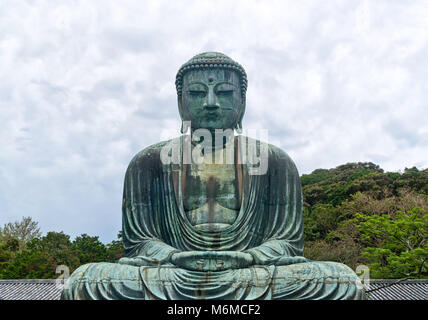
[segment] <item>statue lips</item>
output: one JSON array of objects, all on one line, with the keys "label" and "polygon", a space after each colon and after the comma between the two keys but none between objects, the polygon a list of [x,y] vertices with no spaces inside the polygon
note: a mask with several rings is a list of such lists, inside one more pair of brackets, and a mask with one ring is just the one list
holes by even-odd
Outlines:
[{"label": "statue lips", "polygon": [[221,113],[220,113],[217,108],[217,110],[206,110],[205,115],[205,116],[207,119],[208,120],[216,120],[221,117]]}]

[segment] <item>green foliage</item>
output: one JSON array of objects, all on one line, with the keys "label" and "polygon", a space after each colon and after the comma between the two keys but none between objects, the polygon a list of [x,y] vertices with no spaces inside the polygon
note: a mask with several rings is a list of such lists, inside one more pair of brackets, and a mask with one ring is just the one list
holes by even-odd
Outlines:
[{"label": "green foliage", "polygon": [[333,174],[328,171],[330,170],[322,169],[318,169],[309,174],[303,174],[301,177],[301,182],[302,186],[311,185],[325,180],[333,178]]},{"label": "green foliage", "polygon": [[4,243],[0,242],[0,275],[4,269],[8,266],[13,256],[13,254],[11,250],[10,251],[6,244],[7,243]]},{"label": "green foliage", "polygon": [[18,252],[20,248],[20,244],[18,239],[12,238],[10,238],[5,241],[4,242],[4,248],[12,253],[14,253]]},{"label": "green foliage", "polygon": [[397,172],[388,172],[387,171],[386,176],[389,178],[394,181],[400,178],[401,176],[401,174]]},{"label": "green foliage", "polygon": [[40,229],[37,222],[33,221],[31,217],[23,217],[21,221],[17,221],[10,223],[5,224],[3,228],[0,228],[0,238],[5,240],[10,239],[17,239],[20,244],[20,248],[25,248],[26,244],[33,239],[41,236]]},{"label": "green foliage", "polygon": [[99,240],[97,236],[92,237],[86,234],[82,234],[81,236],[76,237],[72,245],[73,249],[74,249],[81,264],[84,264],[92,262],[99,262],[106,261],[108,256],[107,249],[105,245],[101,242]]},{"label": "green foliage", "polygon": [[346,198],[349,199],[349,197],[358,192],[366,192],[379,199],[383,198],[389,194],[388,190],[388,186],[392,185],[392,180],[386,174],[380,173],[371,173],[352,180],[346,185],[344,192],[346,194]]},{"label": "green foliage", "polygon": [[380,189],[386,184],[385,181],[379,181],[379,178],[371,177],[367,178],[367,176],[374,175],[378,177],[387,177],[383,174],[383,170],[376,165],[370,162],[368,163],[349,163],[336,168],[327,170],[323,169],[318,169],[308,175],[302,175],[302,186],[305,204],[309,209],[316,204],[330,204],[334,206],[338,206],[345,200],[349,199],[351,195],[359,191],[366,191],[370,189],[375,185]]},{"label": "green foliage", "polygon": [[70,237],[61,232],[50,232],[45,236],[40,238],[36,238],[29,242],[26,249],[18,253],[1,274],[2,278],[11,279],[50,279],[55,278],[56,267],[63,264],[74,270],[79,264],[79,260],[71,246]]},{"label": "green foliage", "polygon": [[363,254],[371,263],[370,265],[372,274],[376,277],[391,278],[400,278],[409,276],[420,277],[428,275],[428,215],[424,214],[424,210],[417,207],[408,212],[404,212],[398,211],[395,216],[385,215],[373,215],[357,214],[355,218],[358,224],[362,239],[366,245]]},{"label": "green foliage", "polygon": [[121,241],[122,236],[122,232],[121,230],[118,234],[117,239],[119,240],[114,240],[106,246],[107,250],[107,254],[108,256],[107,261],[112,262],[116,262],[121,258],[125,256],[122,240]]},{"label": "green foliage", "polygon": [[321,237],[314,241],[306,241],[305,243],[304,256],[315,261],[336,261],[347,265],[354,269],[361,264],[366,264],[365,258],[361,256],[361,253],[363,248],[358,230],[355,223],[352,223],[351,220],[345,220],[338,223],[336,229],[331,229],[325,237]]},{"label": "green foliage", "polygon": [[400,177],[394,181],[394,185],[395,189],[407,189],[427,195],[428,193],[428,169],[420,171],[414,167],[409,169],[406,168],[404,173]]},{"label": "green foliage", "polygon": [[304,217],[305,222],[304,229],[304,233],[305,239],[310,241],[325,238],[329,231],[336,228],[340,218],[340,213],[337,208],[330,204],[319,204],[314,206],[311,212],[305,208]]},{"label": "green foliage", "polygon": [[117,235],[119,240],[115,240],[106,245],[99,241],[97,237],[92,237],[86,234],[79,235],[74,241],[70,241],[70,236],[60,232],[48,232],[46,236],[35,238],[28,243],[25,249],[19,250],[19,245],[18,240],[12,239],[0,242],[0,279],[52,279],[57,277],[56,270],[57,266],[62,265],[66,265],[72,273],[79,266],[86,263],[103,261],[108,262],[115,262],[124,255],[122,243],[120,239],[121,235]]},{"label": "green foliage", "polygon": [[[427,254],[426,240],[421,240],[424,245],[420,245],[411,250],[406,250],[402,247],[394,248],[390,240],[381,241],[369,232],[380,232],[379,228],[374,228],[374,223],[385,223],[386,219],[390,219],[389,230],[400,230],[401,234],[412,235],[411,230],[417,229],[421,233],[421,221],[414,218],[415,210],[419,210],[419,219],[427,219],[428,201],[428,170],[420,170],[416,168],[406,169],[404,173],[389,172],[385,173],[377,165],[370,163],[350,163],[333,169],[317,169],[312,174],[302,176],[302,185],[304,200],[304,207],[303,211],[305,247],[304,255],[310,259],[322,261],[337,261],[348,265],[354,269],[360,264],[369,264],[371,268],[371,276],[375,278],[399,278],[404,276],[417,277],[426,277],[426,262],[423,262]],[[407,225],[399,224],[404,222],[403,213],[406,217]],[[412,244],[412,237],[404,240]],[[371,218],[367,221],[362,220],[362,216]],[[380,218],[385,220],[375,220]]]},{"label": "green foliage", "polygon": [[343,201],[350,200],[353,195],[359,192],[370,194],[377,199],[381,199],[393,195],[397,195],[404,190],[409,190],[416,193],[428,195],[428,169],[420,171],[416,168],[406,169],[403,174],[397,173],[384,172],[379,166],[369,162],[365,163],[350,163],[339,166],[333,169],[318,169],[307,175],[302,175],[302,189],[304,197],[304,204],[311,211],[313,206],[321,204],[330,204],[334,206],[339,206]]},{"label": "green foliage", "polygon": [[348,238],[343,239],[334,241],[330,241],[323,239],[309,242],[305,243],[304,256],[311,260],[320,261],[333,261],[345,264],[349,266],[355,270],[358,265],[364,264],[364,260],[360,257],[361,248],[358,243],[353,241]]},{"label": "green foliage", "polygon": [[9,265],[10,263],[15,257],[20,248],[20,243],[18,239],[12,238],[0,238],[0,276],[4,269],[6,269]]}]

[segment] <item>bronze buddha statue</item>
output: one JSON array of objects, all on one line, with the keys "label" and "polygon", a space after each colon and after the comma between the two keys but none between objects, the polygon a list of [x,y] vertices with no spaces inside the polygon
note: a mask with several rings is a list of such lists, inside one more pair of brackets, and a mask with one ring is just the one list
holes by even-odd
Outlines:
[{"label": "bronze buddha statue", "polygon": [[[365,299],[365,294],[358,277],[350,268],[340,263],[311,261],[303,257],[302,198],[300,180],[295,164],[286,153],[277,147],[242,135],[242,120],[245,110],[247,76],[242,66],[221,53],[209,52],[195,56],[182,66],[177,74],[176,82],[179,110],[183,123],[180,137],[155,144],[138,153],[130,163],[125,176],[123,199],[123,242],[126,256],[115,263],[92,263],[81,266],[72,275],[62,293],[62,299],[320,299]],[[254,164],[252,152],[261,155],[259,163]]]}]

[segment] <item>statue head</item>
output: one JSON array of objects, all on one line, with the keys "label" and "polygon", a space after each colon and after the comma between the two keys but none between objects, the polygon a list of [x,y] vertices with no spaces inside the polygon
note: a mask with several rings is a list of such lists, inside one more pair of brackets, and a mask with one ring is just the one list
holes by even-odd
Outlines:
[{"label": "statue head", "polygon": [[[193,130],[203,128],[212,131],[216,129],[236,129],[240,132],[242,125],[242,120],[245,110],[245,100],[247,84],[247,77],[245,71],[242,66],[225,55],[221,53],[213,52],[207,52],[195,56],[182,66],[179,70],[176,77],[176,85],[179,110],[182,121],[190,121]],[[182,133],[186,132],[188,128],[182,127]]]}]

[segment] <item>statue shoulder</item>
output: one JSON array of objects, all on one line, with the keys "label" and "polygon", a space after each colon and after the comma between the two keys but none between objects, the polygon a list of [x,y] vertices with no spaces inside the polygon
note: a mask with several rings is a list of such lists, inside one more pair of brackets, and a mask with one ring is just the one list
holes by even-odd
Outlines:
[{"label": "statue shoulder", "polygon": [[280,148],[274,145],[270,144],[269,145],[269,152],[270,156],[279,161],[283,161],[294,165],[294,162],[288,154],[287,152]]},{"label": "statue shoulder", "polygon": [[145,148],[139,152],[133,157],[128,166],[128,170],[136,167],[140,168],[144,167],[145,168],[149,168],[158,167],[160,164],[160,160],[161,160],[160,156],[162,148],[167,147],[170,143],[178,138],[168,140],[159,142],[155,144],[149,146]]},{"label": "statue shoulder", "polygon": [[294,162],[290,156],[282,149],[278,147],[271,144],[269,144],[269,164],[270,166],[274,166],[279,169],[280,168],[286,168],[291,172],[292,172],[297,176],[299,176],[297,168]]},{"label": "statue shoulder", "polygon": [[272,144],[245,136],[241,136],[246,139],[247,139],[247,143],[255,143],[257,146],[258,152],[262,151],[261,145],[266,144],[267,148],[269,163],[269,167],[277,169],[286,168],[292,171],[294,171],[298,174],[296,165],[290,156],[282,149]]}]

